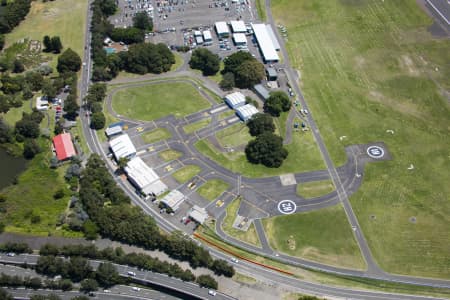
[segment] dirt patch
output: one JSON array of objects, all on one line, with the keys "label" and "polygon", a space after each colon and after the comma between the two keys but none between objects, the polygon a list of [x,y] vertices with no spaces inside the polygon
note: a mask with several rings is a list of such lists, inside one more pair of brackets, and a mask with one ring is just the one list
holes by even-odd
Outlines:
[{"label": "dirt patch", "polygon": [[369,99],[375,102],[381,103],[382,104],[395,110],[404,114],[410,115],[424,120],[425,116],[415,104],[406,100],[401,102],[399,101],[395,101],[385,96],[381,93],[377,91],[370,91],[369,94]]},{"label": "dirt patch", "polygon": [[420,74],[419,70],[418,70],[410,56],[406,55],[402,55],[400,59],[400,65],[401,65],[403,69],[407,70],[410,75],[415,76],[419,76]]},{"label": "dirt patch", "polygon": [[357,67],[361,69],[363,68],[366,62],[364,58],[361,56],[357,56],[354,58],[356,67]]}]

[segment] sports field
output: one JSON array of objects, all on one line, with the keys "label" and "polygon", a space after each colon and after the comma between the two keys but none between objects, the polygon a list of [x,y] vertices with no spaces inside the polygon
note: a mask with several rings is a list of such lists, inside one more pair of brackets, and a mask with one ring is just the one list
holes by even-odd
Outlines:
[{"label": "sports field", "polygon": [[317,211],[286,216],[280,216],[262,220],[268,238],[273,249],[287,254],[346,268],[365,269],[365,264],[348,222],[342,206],[338,205]]},{"label": "sports field", "polygon": [[21,39],[28,38],[34,40],[42,41],[45,35],[54,36],[60,36],[64,49],[71,48],[76,51],[82,58],[87,7],[88,0],[59,0],[57,1],[49,1],[44,3],[41,1],[33,1],[31,7],[30,11],[25,20],[10,33],[5,35],[6,41],[6,47]]},{"label": "sports field", "polygon": [[[432,21],[414,1],[406,0],[387,1],[371,0],[319,0],[315,1],[301,0],[294,1],[273,0],[273,12],[277,21],[287,27],[288,35],[287,44],[292,63],[301,73],[301,87],[334,162],[339,165],[345,161],[344,145],[384,141],[393,157],[392,161],[367,165],[362,187],[350,199],[375,258],[386,271],[410,275],[450,278],[450,237],[448,227],[450,223],[450,159],[449,154],[450,136],[449,99],[444,97],[444,92],[450,88],[450,39],[435,39],[427,30]],[[339,137],[344,135],[349,137],[341,142]],[[393,130],[394,134],[386,131]]]},{"label": "sports field", "polygon": [[187,115],[209,107],[210,105],[206,99],[202,97],[196,89],[191,85],[186,83],[179,82],[175,83],[167,83],[153,84],[137,87],[131,87],[121,90],[114,94],[112,102],[112,106],[116,113],[135,119],[148,121],[158,119],[171,114],[178,118],[182,117]]}]

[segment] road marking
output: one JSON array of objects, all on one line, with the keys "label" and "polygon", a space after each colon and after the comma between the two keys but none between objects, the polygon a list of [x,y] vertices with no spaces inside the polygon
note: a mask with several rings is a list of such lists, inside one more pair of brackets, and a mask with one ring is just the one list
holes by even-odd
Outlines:
[{"label": "road marking", "polygon": [[385,152],[383,148],[378,146],[371,146],[367,148],[367,153],[371,158],[378,159],[383,157]]},{"label": "road marking", "polygon": [[213,114],[221,111],[226,109],[228,107],[226,106],[221,106],[221,107],[211,110],[210,113]]},{"label": "road marking", "polygon": [[283,214],[287,214],[285,215],[291,214],[295,212],[297,207],[295,203],[291,200],[283,200],[279,202],[277,207],[279,211]]}]

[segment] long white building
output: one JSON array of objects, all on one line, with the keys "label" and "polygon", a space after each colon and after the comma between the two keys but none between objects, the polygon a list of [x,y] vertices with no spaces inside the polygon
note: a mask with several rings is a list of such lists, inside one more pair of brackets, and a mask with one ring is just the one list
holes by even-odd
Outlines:
[{"label": "long white building", "polygon": [[135,157],[130,160],[125,168],[125,171],[129,180],[142,194],[147,195],[153,195],[157,196],[162,194],[168,190],[168,188],[159,178],[155,171],[151,168],[139,157]]},{"label": "long white building", "polygon": [[254,106],[250,104],[246,104],[246,105],[236,108],[236,112],[238,116],[241,120],[245,122],[249,120],[252,116],[258,113],[258,111]]},{"label": "long white building", "polygon": [[256,39],[262,54],[263,58],[266,63],[271,63],[279,61],[279,57],[274,45],[273,41],[270,35],[267,30],[266,24],[252,24],[252,28]]},{"label": "long white building", "polygon": [[225,101],[230,107],[230,108],[234,109],[245,104],[246,100],[244,95],[242,93],[238,92],[234,92],[225,96]]},{"label": "long white building", "polygon": [[129,134],[124,134],[120,136],[117,136],[119,137],[113,139],[109,142],[110,148],[116,159],[118,160],[121,158],[131,158],[135,156],[136,154],[136,149],[128,135]]}]

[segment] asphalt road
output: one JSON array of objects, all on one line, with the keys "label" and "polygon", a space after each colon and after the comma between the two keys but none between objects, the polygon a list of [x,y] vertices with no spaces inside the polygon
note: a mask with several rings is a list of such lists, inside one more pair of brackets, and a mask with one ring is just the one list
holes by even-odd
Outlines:
[{"label": "asphalt road", "polygon": [[[360,229],[355,216],[348,202],[346,192],[343,187],[338,174],[331,161],[312,117],[309,115],[308,120],[328,167],[330,171],[330,175],[337,184],[338,194],[345,208],[350,220],[351,224],[357,228],[357,232],[356,237],[361,247],[364,256],[369,264],[369,272],[362,274],[358,271],[346,270],[340,270],[336,271],[334,267],[308,262],[304,262],[304,266],[328,272],[346,275],[382,279],[397,282],[407,282],[413,284],[450,287],[449,281],[419,278],[386,274],[379,269],[372,257],[369,249]],[[248,273],[256,273],[260,276],[264,276],[266,281],[290,287],[291,290],[314,294],[336,296],[348,298],[367,299],[415,299],[415,296],[401,296],[397,294],[390,294],[375,292],[363,292],[341,288],[330,287],[308,283],[267,270],[249,263],[241,263],[238,268],[246,269]],[[160,227],[164,230],[170,232],[179,228],[176,227],[152,208],[135,195],[134,191],[121,180],[116,178],[117,183],[130,197],[134,204],[142,208],[144,212],[154,217]],[[80,115],[84,134],[90,151],[97,153],[106,158],[106,156],[96,136],[96,132],[89,128],[89,119],[85,115],[82,107]],[[80,82],[80,94],[82,100],[86,94],[90,80],[90,72],[92,65],[89,54],[90,52],[90,34],[87,30],[86,37],[86,52],[84,58],[85,64],[82,69],[82,78]],[[227,256],[211,247],[209,250],[214,256],[227,259]],[[273,20],[270,9],[270,1],[266,0],[267,11],[269,20],[273,25]],[[283,40],[279,39],[281,44],[284,57],[287,65],[289,65],[289,59],[283,44]],[[288,68],[287,73],[291,82],[296,82],[293,70]],[[112,174],[116,168],[106,159],[109,168]],[[295,83],[293,86],[296,93],[302,95],[298,87]],[[304,98],[300,96],[303,107],[307,108]],[[90,23],[91,13],[92,12],[88,11],[88,24]],[[289,257],[288,262],[299,265]],[[156,76],[149,76],[143,78],[153,78]],[[139,81],[139,79],[125,81]],[[225,174],[230,171],[224,169]],[[272,255],[274,259],[281,259]],[[416,299],[422,299],[420,296]]]}]

